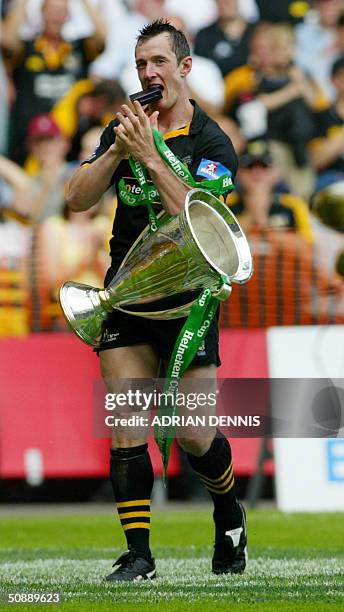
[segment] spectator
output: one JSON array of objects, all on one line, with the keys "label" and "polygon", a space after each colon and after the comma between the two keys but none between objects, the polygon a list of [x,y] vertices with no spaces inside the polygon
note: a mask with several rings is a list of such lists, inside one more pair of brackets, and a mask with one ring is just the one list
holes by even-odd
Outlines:
[{"label": "spectator", "polygon": [[[264,99],[268,110],[274,110],[280,106],[302,96],[309,106],[316,109],[325,107],[327,101],[320,87],[300,69],[295,66],[294,59],[295,50],[293,30],[287,25],[274,25],[266,23],[256,25],[249,40],[250,52],[247,64],[231,72],[225,77],[226,97],[226,109],[230,111],[241,96],[245,100],[250,100],[258,90],[263,93],[266,85],[267,90],[281,90],[280,94],[271,97],[271,103],[266,95]],[[285,85],[289,86],[282,90]]]},{"label": "spectator", "polygon": [[246,63],[248,55],[248,43],[251,32],[251,26],[246,23],[240,14],[238,0],[216,0],[218,11],[218,18],[214,23],[198,32],[195,39],[195,54],[206,57],[214,61],[219,67],[223,76],[238,67]]},{"label": "spectator", "polygon": [[225,302],[221,310],[220,323],[231,328],[240,327],[267,327],[293,325],[330,325],[344,323],[344,280],[332,271],[324,270],[323,261],[317,261],[316,254],[318,246],[305,241],[304,237],[298,233],[287,229],[277,231],[272,227],[268,232],[267,228],[249,233],[250,243],[254,261],[255,272],[250,282],[240,287],[238,292],[233,292],[230,299]]},{"label": "spectator", "polygon": [[32,208],[30,212],[32,219],[39,222],[50,216],[61,212],[64,202],[64,193],[65,183],[68,176],[68,166],[66,158],[69,147],[69,141],[64,137],[55,121],[47,114],[40,114],[33,118],[29,124],[27,136],[28,148],[30,155],[26,163],[26,171],[31,178],[33,195],[34,193]]},{"label": "spectator", "polygon": [[[182,18],[187,25],[187,29],[194,35],[203,28],[205,28],[215,21],[218,15],[217,4],[212,0],[188,0],[188,3],[183,0],[166,0],[166,13],[177,15]],[[246,21],[250,22],[255,22],[259,16],[255,0],[239,0],[239,12],[241,17]]]},{"label": "spectator", "polygon": [[5,208],[10,208],[14,207],[16,212],[23,217],[29,217],[32,204],[31,180],[22,168],[4,156],[0,155],[0,188],[2,207]]},{"label": "spectator", "polygon": [[[0,154],[5,154],[7,151],[7,141],[8,125],[9,103],[9,96],[7,80],[6,74],[1,51],[2,29],[2,20],[0,14]],[[1,7],[1,1],[0,4]]]},{"label": "spectator", "polygon": [[265,141],[254,141],[249,143],[247,149],[240,158],[240,168],[238,176],[239,191],[230,198],[228,203],[242,225],[244,230],[249,231],[253,229],[263,229],[272,228],[277,230],[284,229],[290,229],[300,234],[308,241],[312,241],[313,237],[310,214],[306,203],[299,197],[287,192],[277,169],[273,164],[272,156]]},{"label": "spectator", "polygon": [[244,136],[249,140],[260,138],[270,139],[274,144],[273,152],[286,179],[299,194],[306,198],[310,195],[313,185],[313,175],[309,163],[306,146],[312,136],[313,128],[311,108],[323,108],[326,104],[326,100],[318,86],[293,63],[293,32],[288,25],[259,24],[255,28],[250,41],[250,56],[248,64],[230,73],[225,79],[226,95],[226,107],[231,117],[237,121]]},{"label": "spectator", "polygon": [[[69,0],[69,6],[68,19],[64,25],[62,31],[64,39],[68,41],[83,38],[87,38],[93,35],[95,31],[94,18],[90,14],[83,0]],[[42,29],[42,8],[43,0],[28,0],[25,13],[24,19],[20,28],[20,38],[24,40],[32,40]],[[107,25],[114,24],[125,15],[126,11],[121,0],[90,0],[90,9],[94,8],[103,18]]]},{"label": "spectator", "polygon": [[[228,202],[243,228],[248,234],[254,259],[255,273],[249,283],[241,288],[224,306],[221,317],[222,325],[234,327],[266,327],[280,325],[320,324],[343,323],[344,319],[344,283],[334,271],[334,264],[340,248],[340,242],[336,241],[336,249],[325,245],[325,238],[334,240],[330,229],[322,233],[319,223],[315,223],[305,202],[293,194],[287,192],[278,172],[273,165],[270,151],[265,142],[250,142],[245,153],[241,156],[238,177],[238,193],[233,193]],[[331,255],[331,265],[328,261],[330,247]]]},{"label": "spectator", "polygon": [[305,22],[296,26],[296,34],[297,46],[296,61],[314,80],[318,82],[329,98],[333,100],[335,93],[331,81],[331,67],[336,57],[337,52],[336,45],[336,25],[340,16],[342,8],[342,0],[314,0],[314,9],[307,14]]},{"label": "spectator", "polygon": [[51,216],[39,226],[37,238],[37,265],[41,312],[41,329],[46,330],[57,330],[66,329],[66,324],[59,303],[59,290],[62,284],[68,280],[101,287],[103,283],[104,276],[109,263],[104,257],[105,247],[104,243],[108,237],[111,229],[108,217],[98,213],[94,208],[81,214],[71,213],[66,205],[61,215]]},{"label": "spectator", "polygon": [[166,13],[170,15],[178,15],[187,25],[187,29],[194,35],[201,29],[207,26],[215,20],[217,12],[215,0],[190,0],[186,3],[185,0],[166,0],[165,7]]},{"label": "spectator", "polygon": [[[58,300],[59,288],[67,279],[96,286],[102,286],[105,273],[109,265],[108,244],[111,233],[112,221],[106,209],[110,209],[109,203],[105,199],[110,197],[106,194],[98,205],[83,213],[72,213],[65,204],[61,213],[51,216],[43,221],[38,229],[37,240],[37,275],[39,299],[41,314],[41,328],[45,330],[53,330],[65,329],[66,325]],[[103,128],[92,128],[82,137],[81,144],[80,160],[88,159],[97,146]],[[114,208],[112,200],[111,205],[111,216]]]},{"label": "spectator", "polygon": [[338,57],[335,58],[338,59],[343,55],[344,55],[344,12],[342,13],[341,13],[336,25],[336,48],[338,56]]},{"label": "spectator", "polygon": [[84,79],[86,80],[77,81],[65,95],[56,103],[51,112],[51,115],[58,125],[62,133],[69,139],[71,139],[71,146],[67,158],[70,161],[74,161],[79,158],[80,149],[82,136],[92,127],[100,126],[105,127],[114,116],[119,109],[121,105],[127,102],[126,95],[118,81],[101,80],[97,82],[95,79]]},{"label": "spectator", "polygon": [[29,182],[22,169],[17,167],[14,163],[0,155],[0,290],[0,336],[21,336],[27,334],[30,330],[30,294],[28,281],[29,277],[29,259],[31,247],[32,232],[26,213],[28,206],[27,193]]},{"label": "spectator", "polygon": [[314,138],[310,143],[310,154],[313,164],[317,171],[318,175],[316,187],[316,191],[323,188],[331,183],[344,179],[344,56],[334,62],[332,69],[332,80],[336,95],[334,103],[326,109],[320,112],[315,115],[316,122]]},{"label": "spectator", "polygon": [[123,88],[126,89],[125,84],[121,81],[122,73],[128,65],[135,68],[135,63],[133,60],[137,34],[139,30],[148,23],[165,16],[165,0],[126,0],[130,11],[124,19],[115,24],[113,30],[108,32],[108,43],[105,51],[92,65],[91,70],[91,74],[102,79],[119,80]]},{"label": "spectator", "polygon": [[4,46],[11,55],[10,63],[13,81],[16,92],[16,98],[11,113],[10,142],[10,157],[22,165],[26,155],[25,139],[27,127],[30,120],[35,114],[49,112],[56,100],[64,94],[77,79],[86,78],[89,64],[104,47],[105,28],[100,17],[91,7],[90,0],[83,0],[85,6],[94,20],[95,32],[91,37],[68,42],[63,38],[62,29],[68,18],[68,0],[44,0],[42,8],[43,28],[41,34],[29,41],[22,41],[19,36],[19,30],[24,18],[27,0],[20,0],[7,17],[4,28]]}]

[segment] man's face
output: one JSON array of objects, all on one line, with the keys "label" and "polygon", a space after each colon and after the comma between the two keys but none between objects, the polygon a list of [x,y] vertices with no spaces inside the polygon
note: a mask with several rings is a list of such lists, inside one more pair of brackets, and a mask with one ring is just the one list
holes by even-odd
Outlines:
[{"label": "man's face", "polygon": [[342,8],[342,4],[341,0],[317,0],[315,3],[315,7],[319,15],[321,24],[325,27],[334,27],[339,17]]},{"label": "man's face", "polygon": [[218,14],[219,18],[226,19],[233,19],[239,17],[239,5],[238,0],[217,0]]},{"label": "man's face", "polygon": [[332,78],[333,83],[339,95],[342,96],[344,95],[344,70],[343,68],[338,70]]},{"label": "man's face", "polygon": [[45,165],[52,161],[60,162],[64,161],[68,148],[67,140],[62,136],[50,137],[45,137],[33,139],[30,144],[30,151],[38,160],[43,165]]},{"label": "man's face", "polygon": [[274,49],[272,37],[271,33],[271,29],[267,27],[266,31],[258,32],[253,35],[250,42],[250,47],[251,55],[257,67],[263,70],[270,68],[274,65]]},{"label": "man's face", "polygon": [[172,50],[170,42],[170,37],[168,33],[162,33],[137,46],[136,51],[136,63],[138,75],[143,89],[161,86],[163,98],[152,105],[155,110],[167,110],[173,107],[185,86],[185,77],[191,68],[191,58],[186,58],[178,65],[176,56]]},{"label": "man's face", "polygon": [[64,24],[68,18],[68,0],[45,0],[42,7],[42,15],[44,23],[44,29],[50,33],[55,34],[60,32]]},{"label": "man's face", "polygon": [[256,161],[246,167],[240,167],[239,174],[240,184],[244,191],[254,191],[258,187],[264,187],[268,192],[272,190],[278,181],[278,174],[275,168],[262,162]]}]

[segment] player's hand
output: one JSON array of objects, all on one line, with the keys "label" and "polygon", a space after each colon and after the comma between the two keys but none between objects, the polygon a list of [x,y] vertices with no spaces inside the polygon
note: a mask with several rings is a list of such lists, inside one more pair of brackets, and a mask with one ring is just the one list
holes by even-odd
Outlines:
[{"label": "player's hand", "polygon": [[126,150],[129,153],[136,159],[145,164],[152,158],[159,156],[154,141],[152,133],[152,128],[158,128],[157,122],[159,111],[154,111],[150,117],[147,116],[139,102],[134,101],[133,106],[133,110],[127,105],[123,105],[120,110],[116,115],[120,125],[114,128],[116,135],[116,139],[118,139]]},{"label": "player's hand", "polygon": [[117,158],[123,159],[128,153],[128,152],[124,143],[121,139],[120,136],[121,133],[125,134],[125,129],[120,125],[114,128],[113,129],[116,137],[113,146],[112,144],[109,150],[116,155]]}]

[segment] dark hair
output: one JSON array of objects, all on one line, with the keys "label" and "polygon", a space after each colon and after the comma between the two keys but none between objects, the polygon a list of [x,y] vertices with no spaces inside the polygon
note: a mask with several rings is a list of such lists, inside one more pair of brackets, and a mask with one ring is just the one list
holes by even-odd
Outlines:
[{"label": "dark hair", "polygon": [[344,57],[343,55],[333,63],[331,70],[331,76],[334,77],[338,72],[343,70],[344,68]]},{"label": "dark hair", "polygon": [[94,88],[88,95],[93,98],[97,97],[104,96],[109,103],[120,102],[126,99],[126,95],[123,89],[120,84],[117,80],[113,80],[103,79],[95,84]]},{"label": "dark hair", "polygon": [[181,60],[190,55],[190,47],[184,33],[173,26],[167,20],[159,19],[143,27],[140,31],[137,41],[136,47],[139,45],[144,43],[150,39],[163,33],[169,34],[171,47],[176,57],[178,65],[181,61]]}]

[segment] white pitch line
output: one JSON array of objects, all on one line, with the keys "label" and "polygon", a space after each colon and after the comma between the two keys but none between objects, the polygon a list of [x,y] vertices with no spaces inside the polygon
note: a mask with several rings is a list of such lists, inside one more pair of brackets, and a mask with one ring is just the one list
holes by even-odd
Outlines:
[{"label": "white pitch line", "polygon": [[[210,558],[198,558],[178,559],[174,558],[157,560],[158,579],[154,583],[161,585],[171,585],[176,589],[180,586],[209,586],[222,585],[224,580],[235,580],[241,588],[245,581],[251,586],[260,579],[270,579],[275,578],[295,580],[302,577],[307,578],[326,577],[330,579],[344,574],[344,560],[339,558],[319,559],[300,558],[296,559],[274,559],[263,557],[250,560],[246,571],[242,576],[217,576],[211,573],[210,568],[211,563]],[[0,568],[1,581],[24,586],[33,582],[38,585],[60,585],[60,587],[83,583],[91,585],[103,584],[104,576],[111,571],[111,559],[98,559],[76,560],[61,558],[53,559],[40,559],[28,561],[17,561],[1,563]]]}]

